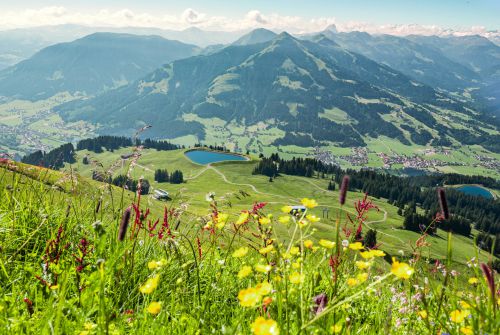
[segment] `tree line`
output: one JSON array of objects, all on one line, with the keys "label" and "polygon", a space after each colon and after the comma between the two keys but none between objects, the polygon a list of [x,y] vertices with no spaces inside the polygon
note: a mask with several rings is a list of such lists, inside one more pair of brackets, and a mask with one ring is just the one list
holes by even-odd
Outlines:
[{"label": "tree line", "polygon": [[75,149],[72,143],[67,143],[48,152],[47,153],[39,150],[25,156],[21,160],[21,162],[32,165],[45,167],[50,168],[55,170],[63,168],[65,162],[70,163],[75,163],[76,161],[74,156],[75,154]]},{"label": "tree line", "polygon": [[168,182],[174,184],[180,184],[184,182],[183,174],[181,170],[176,170],[170,174],[168,173],[167,169],[156,169],[155,172],[154,176],[154,180],[161,183],[162,182]]}]

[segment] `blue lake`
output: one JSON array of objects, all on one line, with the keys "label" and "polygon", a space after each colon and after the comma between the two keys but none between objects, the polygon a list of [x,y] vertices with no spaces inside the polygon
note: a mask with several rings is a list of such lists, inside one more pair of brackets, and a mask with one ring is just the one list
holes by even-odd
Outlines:
[{"label": "blue lake", "polygon": [[193,150],[185,153],[186,156],[192,161],[199,164],[204,164],[202,165],[213,163],[225,161],[245,161],[248,159],[243,156],[231,154],[216,152],[201,150]]},{"label": "blue lake", "polygon": [[486,189],[485,188],[473,185],[466,185],[458,188],[456,189],[468,195],[479,196],[481,196],[488,199],[492,199],[493,195]]}]

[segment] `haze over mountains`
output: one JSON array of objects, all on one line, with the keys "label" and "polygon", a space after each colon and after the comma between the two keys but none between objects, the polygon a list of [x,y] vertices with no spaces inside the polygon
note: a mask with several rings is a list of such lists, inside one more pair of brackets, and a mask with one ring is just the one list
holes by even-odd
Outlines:
[{"label": "haze over mountains", "polygon": [[[47,47],[30,58],[0,72],[0,94],[4,100],[21,99],[34,101],[48,98],[62,92],[68,92],[81,98],[50,109],[68,122],[86,121],[98,125],[98,133],[128,135],[141,126],[154,124],[149,136],[170,139],[193,134],[200,141],[207,139],[207,125],[221,119],[225,127],[259,127],[274,133],[267,143],[272,146],[365,146],[370,140],[383,136],[407,146],[418,145],[446,146],[477,145],[494,152],[500,152],[498,119],[493,116],[499,112],[500,47],[485,38],[477,36],[456,37],[371,35],[363,32],[340,33],[332,26],[319,33],[293,37],[287,33],[280,34],[264,29],[257,29],[239,37],[194,29],[176,32],[183,42],[168,40],[162,37],[111,33],[97,33],[76,40]],[[184,42],[198,40],[220,43],[204,48]],[[80,27],[69,26],[67,36],[82,31]],[[137,28],[138,33],[154,30]]]}]

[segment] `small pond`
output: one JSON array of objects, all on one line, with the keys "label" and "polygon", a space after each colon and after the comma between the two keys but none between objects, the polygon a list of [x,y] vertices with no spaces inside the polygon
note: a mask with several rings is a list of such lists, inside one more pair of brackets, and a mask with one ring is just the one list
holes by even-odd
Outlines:
[{"label": "small pond", "polygon": [[482,187],[474,185],[467,185],[459,187],[456,189],[468,195],[477,196],[481,196],[488,199],[492,199],[493,195],[486,189]]},{"label": "small pond", "polygon": [[246,157],[238,155],[226,153],[217,152],[201,150],[193,150],[185,153],[186,156],[192,161],[196,163],[205,165],[207,164],[225,161],[246,161],[247,159]]}]

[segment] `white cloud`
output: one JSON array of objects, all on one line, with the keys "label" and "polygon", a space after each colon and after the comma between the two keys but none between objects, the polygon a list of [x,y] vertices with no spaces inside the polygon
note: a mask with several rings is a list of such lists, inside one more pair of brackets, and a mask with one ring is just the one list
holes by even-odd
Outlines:
[{"label": "white cloud", "polygon": [[242,17],[238,18],[230,18],[222,16],[213,16],[188,8],[178,15],[165,15],[158,13],[139,13],[126,8],[114,11],[103,9],[93,13],[87,13],[71,11],[64,7],[54,6],[35,9],[29,9],[22,11],[6,11],[0,12],[0,29],[41,26],[45,25],[76,24],[91,26],[105,26],[121,27],[125,26],[148,27],[154,27],[166,29],[183,29],[193,26],[210,30],[238,31],[262,27],[278,31],[287,31],[291,33],[307,33],[320,31],[333,24],[337,27],[338,31],[364,31],[370,33],[380,33],[398,35],[420,34],[425,35],[447,35],[452,34],[460,36],[477,34],[494,39],[500,39],[500,31],[489,31],[482,26],[478,26],[454,30],[444,28],[438,25],[425,25],[411,24],[397,25],[393,24],[377,25],[365,22],[358,22],[354,21],[342,22],[333,17],[321,17],[310,19],[298,16],[286,16],[275,13],[263,13],[258,10],[251,10]]}]

